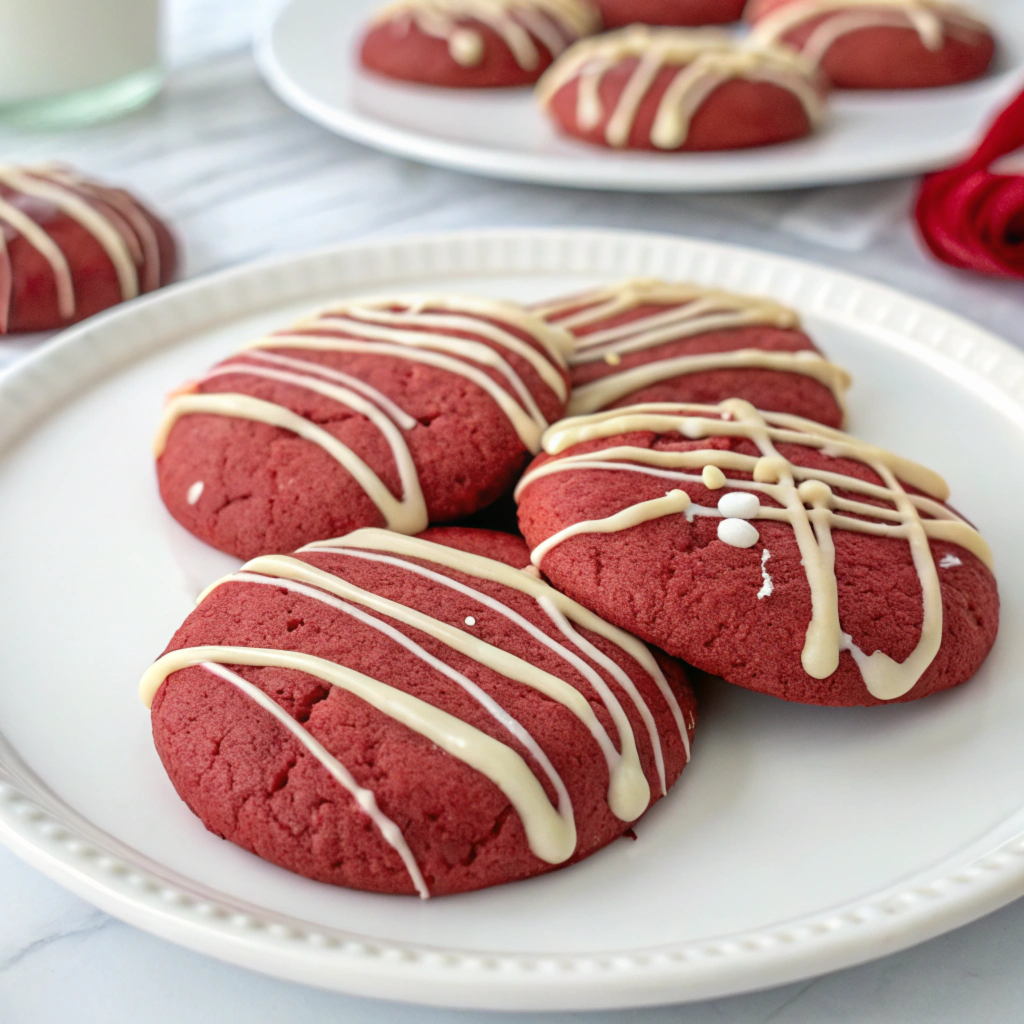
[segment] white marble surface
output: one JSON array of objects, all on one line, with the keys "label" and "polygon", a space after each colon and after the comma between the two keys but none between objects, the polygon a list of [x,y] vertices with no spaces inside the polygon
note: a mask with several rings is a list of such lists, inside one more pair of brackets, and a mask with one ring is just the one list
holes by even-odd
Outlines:
[{"label": "white marble surface", "polygon": [[[1024,347],[1024,286],[983,279],[939,266],[920,253],[906,215],[914,188],[911,182],[714,198],[605,195],[492,182],[408,164],[332,137],[288,112],[261,85],[246,45],[260,6],[251,0],[171,0],[170,41],[172,73],[164,96],[147,110],[113,125],[55,135],[0,134],[4,160],[60,158],[136,188],[173,219],[186,246],[188,274],[198,274],[254,258],[338,241],[459,228],[516,225],[572,225],[661,230],[750,245],[818,261],[888,283],[962,313]],[[269,979],[192,954],[121,924],[62,891],[0,847],[0,1020],[1,1024],[120,1023],[177,1024],[182,1021],[321,1022],[440,1024],[487,1020],[500,1024],[581,1020],[571,1015],[489,1016],[412,1008],[345,998]],[[712,1024],[834,1024],[984,1022],[1024,1020],[1024,976],[1019,967],[1024,938],[1023,901],[983,921],[906,953],[815,981],[765,993],[680,1008],[586,1016],[613,1024]],[[35,341],[0,340],[0,367],[15,362]]]}]

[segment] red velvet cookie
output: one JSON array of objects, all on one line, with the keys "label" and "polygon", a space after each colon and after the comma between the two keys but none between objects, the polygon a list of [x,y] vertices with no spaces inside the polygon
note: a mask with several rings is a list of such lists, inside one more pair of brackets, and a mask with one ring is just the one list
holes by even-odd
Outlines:
[{"label": "red velvet cookie", "polygon": [[0,334],[56,330],[82,320],[119,303],[172,282],[176,268],[176,244],[167,227],[127,192],[102,185],[64,166],[18,167],[0,167]]},{"label": "red velvet cookie", "polygon": [[636,23],[667,26],[698,26],[734,22],[741,18],[747,0],[597,0],[607,29],[624,27]]},{"label": "red velvet cookie", "polygon": [[555,63],[538,85],[539,98],[561,132],[596,145],[618,149],[673,151],[703,151],[747,148],[786,142],[806,136],[824,119],[824,89],[819,79],[796,53],[784,47],[752,48],[718,31],[633,27],[579,42]]},{"label": "red velvet cookie", "polygon": [[633,280],[543,304],[533,310],[567,330],[578,339],[570,361],[573,390],[567,414],[580,415],[622,406],[653,402],[713,404],[731,397],[743,398],[761,409],[794,414],[839,428],[844,420],[843,399],[851,379],[841,368],[827,361],[800,327],[799,314],[772,301],[684,284],[650,280]]},{"label": "red velvet cookie", "polygon": [[747,17],[755,23],[753,37],[764,44],[785,44],[798,50],[813,65],[821,68],[835,87],[850,89],[909,89],[948,86],[983,77],[992,63],[996,43],[988,26],[969,8],[939,0],[751,0]]},{"label": "red velvet cookie", "polygon": [[288,556],[262,557],[209,590],[141,684],[160,757],[179,795],[211,831],[284,868],[323,882],[381,893],[439,895],[469,891],[535,876],[586,858],[617,838],[675,783],[688,760],[696,706],[682,666],[593,615],[520,568],[529,555],[517,539],[475,531],[431,531],[426,540],[379,530],[365,530]]},{"label": "red velvet cookie", "polygon": [[553,61],[578,39],[601,30],[600,14],[588,0],[399,0],[381,9],[366,33],[361,48],[361,62],[367,69],[394,79],[452,88],[499,88],[534,84]]},{"label": "red velvet cookie", "polygon": [[549,424],[562,417],[569,392],[564,356],[572,344],[568,334],[514,304],[473,298],[429,297],[355,301],[338,305],[288,332],[261,339],[170,399],[156,444],[161,495],[173,516],[200,539],[240,558],[292,550],[315,539],[342,535],[363,526],[383,526],[414,535],[431,523],[456,521],[492,504],[514,485]]},{"label": "red velvet cookie", "polygon": [[756,410],[746,402],[731,399],[718,406],[648,405],[565,420],[546,435],[545,451],[519,485],[520,524],[537,564],[557,588],[626,630],[731,683],[792,701],[841,707],[913,700],[962,683],[976,673],[996,638],[1000,603],[988,548],[978,533],[946,505],[947,485],[931,471],[810,421]]}]

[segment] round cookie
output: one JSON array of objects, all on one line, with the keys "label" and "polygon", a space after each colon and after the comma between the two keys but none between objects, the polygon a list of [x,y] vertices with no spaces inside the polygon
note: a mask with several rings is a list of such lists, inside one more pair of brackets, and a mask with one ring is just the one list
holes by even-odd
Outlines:
[{"label": "round cookie", "polygon": [[747,0],[597,0],[607,29],[621,28],[636,23],[667,26],[698,26],[734,22],[741,18]]},{"label": "round cookie", "polygon": [[916,89],[954,85],[982,77],[991,66],[996,46],[991,30],[973,9],[941,0],[752,0],[747,15],[754,24],[753,39],[768,45],[784,44],[799,50],[808,62],[822,70],[834,86],[845,89]]},{"label": "round cookie", "polygon": [[562,133],[606,148],[673,152],[739,149],[782,143],[809,135],[825,117],[823,86],[802,59],[787,47],[750,47],[719,31],[633,27],[578,42],[547,72],[538,86],[538,98]]},{"label": "round cookie", "polygon": [[835,427],[842,427],[849,374],[823,357],[802,329],[797,312],[771,301],[680,283],[652,280],[633,280],[539,305],[533,311],[571,332],[577,341],[569,358],[573,388],[567,414],[581,415],[622,406],[654,402],[715,403],[731,397],[743,398],[760,409],[794,414]]},{"label": "round cookie", "polygon": [[757,410],[739,399],[715,406],[641,405],[561,422],[546,435],[544,452],[519,485],[520,524],[537,564],[557,588],[621,627],[701,669],[747,688],[801,703],[850,706],[914,700],[957,685],[974,675],[992,647],[998,627],[999,601],[987,545],[977,532],[946,505],[947,485],[929,470],[811,421]]},{"label": "round cookie", "polygon": [[367,69],[393,79],[451,88],[503,88],[530,85],[536,82],[553,61],[580,38],[601,30],[601,18],[596,8],[587,0],[398,0],[377,12],[361,44],[361,63]]},{"label": "round cookie", "polygon": [[293,550],[310,541],[345,534],[356,528],[385,526],[406,534],[420,533],[430,523],[454,522],[492,504],[514,485],[549,424],[562,417],[569,393],[565,356],[572,342],[566,333],[514,304],[479,298],[437,297],[358,300],[340,304],[284,333],[262,338],[170,398],[156,441],[160,492],[169,511],[186,529],[214,547],[242,558]]},{"label": "round cookie", "polygon": [[87,318],[117,304],[170,283],[174,278],[177,259],[175,242],[167,226],[127,192],[100,184],[65,166],[18,167],[6,164],[0,167],[0,334],[57,330]]},{"label": "round cookie", "polygon": [[211,588],[142,682],[157,750],[179,795],[211,831],[282,867],[320,881],[374,892],[428,896],[464,892],[535,876],[586,858],[618,837],[675,783],[688,760],[696,706],[681,665],[602,621],[516,565],[528,562],[528,552],[516,538],[465,530],[433,530],[425,540],[374,529],[285,556],[262,557]]}]

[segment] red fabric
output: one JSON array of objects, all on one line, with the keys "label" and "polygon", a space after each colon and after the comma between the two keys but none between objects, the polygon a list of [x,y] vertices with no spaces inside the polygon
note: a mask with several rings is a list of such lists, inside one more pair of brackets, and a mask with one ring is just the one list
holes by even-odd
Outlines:
[{"label": "red fabric", "polygon": [[993,275],[1024,279],[1024,174],[992,173],[992,165],[1001,158],[1024,147],[1024,97],[1023,93],[997,119],[976,153],[960,165],[928,176],[923,181],[917,205],[916,214],[921,235],[929,248],[938,258],[951,265]]}]

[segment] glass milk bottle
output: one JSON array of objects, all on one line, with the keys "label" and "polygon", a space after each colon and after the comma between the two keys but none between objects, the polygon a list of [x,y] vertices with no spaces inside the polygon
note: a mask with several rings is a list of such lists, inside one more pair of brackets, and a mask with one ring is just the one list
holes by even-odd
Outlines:
[{"label": "glass milk bottle", "polygon": [[0,122],[43,128],[52,128],[88,123],[124,113],[148,102],[159,90],[162,79],[160,56],[160,0],[0,0]]}]

